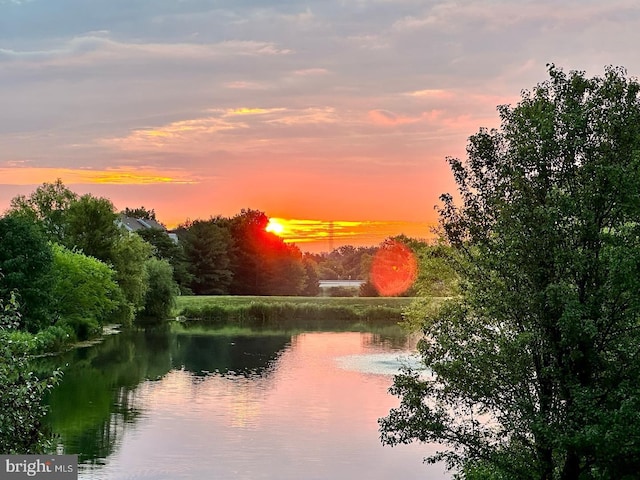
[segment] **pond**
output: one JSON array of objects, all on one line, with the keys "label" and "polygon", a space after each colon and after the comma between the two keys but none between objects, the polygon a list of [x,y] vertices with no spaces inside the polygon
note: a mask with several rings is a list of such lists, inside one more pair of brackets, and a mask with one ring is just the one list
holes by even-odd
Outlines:
[{"label": "pond", "polygon": [[429,445],[411,445],[392,448],[380,445],[377,421],[399,402],[386,392],[400,365],[417,361],[410,354],[415,344],[399,327],[386,327],[376,331],[316,331],[296,332],[190,328],[177,324],[167,329],[127,332],[111,336],[100,344],[72,351],[55,360],[66,364],[63,381],[51,394],[49,422],[59,439],[59,453],[80,454],[80,479],[332,479],[449,479],[442,465],[426,465],[421,460],[435,448]]}]

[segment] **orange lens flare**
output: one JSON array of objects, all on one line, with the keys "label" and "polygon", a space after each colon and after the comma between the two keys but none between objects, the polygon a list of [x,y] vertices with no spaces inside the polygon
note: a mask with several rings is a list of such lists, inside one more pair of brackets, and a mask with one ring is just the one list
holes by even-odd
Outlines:
[{"label": "orange lens flare", "polygon": [[397,296],[407,291],[413,284],[417,276],[418,267],[416,258],[412,251],[402,243],[395,241],[391,241],[382,246],[375,255],[372,265],[370,278],[378,293],[383,296]]}]

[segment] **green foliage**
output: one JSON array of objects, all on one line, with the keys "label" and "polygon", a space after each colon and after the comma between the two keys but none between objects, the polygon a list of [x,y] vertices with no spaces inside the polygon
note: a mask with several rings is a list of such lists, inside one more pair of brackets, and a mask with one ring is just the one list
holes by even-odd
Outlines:
[{"label": "green foliage", "polygon": [[358,310],[362,310],[372,307],[388,307],[399,311],[404,309],[412,304],[413,299],[400,297],[387,297],[371,298],[349,297],[316,297],[282,296],[181,296],[176,299],[178,311],[187,307],[200,307],[214,305],[225,307],[240,306],[245,306],[253,302],[266,303],[277,303],[310,304],[321,306],[331,305],[336,306],[342,306]]},{"label": "green foliage", "polygon": [[173,279],[173,270],[170,264],[165,260],[161,260],[154,258],[150,258],[145,264],[148,278],[149,286],[145,296],[144,308],[140,313],[140,317],[157,322],[160,322],[169,318],[175,305],[175,300],[178,288]]},{"label": "green foliage", "polygon": [[96,258],[102,261],[115,263],[113,258],[117,255],[114,251],[114,245],[122,234],[116,224],[117,215],[112,203],[107,198],[97,198],[86,194],[70,204],[67,210],[66,220],[68,225],[67,230],[68,235],[64,242],[67,247],[74,249],[80,249],[85,254]]},{"label": "green foliage", "polygon": [[52,289],[54,300],[54,309],[61,320],[74,327],[77,338],[84,339],[101,331],[101,326],[111,319],[119,304],[124,301],[123,294],[115,280],[115,271],[105,263],[81,253],[73,252],[60,245],[53,244],[54,267],[52,274]]},{"label": "green foliage", "polygon": [[284,301],[274,302],[262,302],[257,300],[240,305],[215,304],[181,308],[180,314],[183,318],[219,325],[235,324],[240,326],[281,327],[294,327],[313,322],[317,325],[332,323],[358,322],[382,324],[396,324],[402,320],[402,312],[401,308],[378,305],[372,305],[359,308],[352,306],[328,303],[296,303]]},{"label": "green foliage", "polygon": [[417,279],[414,288],[421,296],[441,297],[445,297],[457,295],[459,291],[458,287],[460,262],[464,261],[457,250],[443,243],[439,243],[435,245],[428,245],[424,244],[417,252],[419,266]]},{"label": "green foliage", "polygon": [[51,306],[52,300],[49,287],[49,277],[53,262],[52,251],[41,229],[31,220],[23,216],[6,216],[0,219],[0,299],[6,303],[11,297],[14,291],[19,292],[21,327],[34,332],[51,324]]},{"label": "green foliage", "polygon": [[338,286],[334,286],[326,289],[326,294],[330,297],[350,297],[357,296],[360,290],[359,288],[351,287]]},{"label": "green foliage", "polygon": [[178,297],[178,313],[182,318],[204,324],[228,327],[267,328],[285,328],[293,330],[315,330],[323,328],[331,328],[349,331],[358,331],[375,326],[380,327],[397,326],[403,317],[403,311],[411,300],[404,298],[382,298],[366,299],[354,297],[326,297],[256,296],[213,296],[209,297],[194,296],[190,297]]},{"label": "green foliage", "polygon": [[368,279],[373,257],[379,247],[356,247],[349,245],[345,245],[339,247],[328,253],[310,255],[318,265],[319,278],[324,280],[353,279]]},{"label": "green foliage", "polygon": [[190,266],[182,243],[177,243],[168,235],[166,231],[152,228],[153,229],[140,229],[135,232],[154,247],[154,256],[160,259],[167,260],[173,268],[173,278],[180,288],[181,294],[191,294],[191,284],[194,280],[194,276],[189,270]]},{"label": "green foliage", "polygon": [[125,297],[127,307],[121,307],[120,314],[126,316],[122,319],[126,325],[130,323],[138,312],[144,308],[146,295],[149,287],[149,279],[146,265],[147,261],[152,255],[153,247],[139,236],[134,234],[124,234],[118,238],[113,246],[113,264],[116,271],[116,279]]},{"label": "green foliage", "polygon": [[44,183],[40,186],[29,196],[18,196],[12,199],[9,214],[14,215],[25,216],[35,222],[39,222],[42,226],[49,240],[53,242],[64,243],[67,233],[67,212],[71,204],[77,200],[77,195],[66,187],[59,178],[53,183]]},{"label": "green foliage", "polygon": [[64,324],[57,324],[40,331],[34,336],[34,341],[33,352],[37,354],[56,353],[68,348],[72,342],[76,341],[79,337],[76,331],[71,326]]},{"label": "green foliage", "polygon": [[573,479],[636,478],[640,459],[640,336],[638,321],[640,311],[640,83],[626,78],[623,69],[607,68],[604,77],[587,78],[580,71],[567,74],[551,66],[549,80],[524,93],[517,107],[500,106],[501,130],[482,130],[470,139],[466,164],[454,158],[449,161],[460,191],[461,207],[454,206],[452,195],[443,196],[442,227],[448,241],[459,250],[460,296],[441,303],[421,319],[425,336],[418,347],[433,376],[425,379],[410,371],[396,378],[392,391],[402,403],[380,422],[384,443],[438,442],[448,446],[430,460],[444,460],[464,478]]},{"label": "green foliage", "polygon": [[33,348],[31,335],[23,332],[14,332],[15,327],[19,322],[19,308],[15,295],[7,300],[0,299],[0,392],[0,451],[4,454],[24,454],[41,453],[50,446],[49,436],[41,421],[47,410],[41,402],[43,396],[57,381],[59,374],[58,370],[49,378],[41,380],[31,371],[27,355]]},{"label": "green foliage", "polygon": [[316,296],[320,294],[319,277],[317,271],[317,264],[311,259],[307,256],[303,256],[303,266],[305,270],[305,276],[304,274],[305,281],[304,285],[300,292],[300,295],[305,296]]},{"label": "green foliage", "polygon": [[182,226],[178,231],[178,235],[184,246],[185,253],[191,268],[190,272],[192,280],[190,285],[193,293],[203,295],[228,293],[233,276],[231,269],[230,251],[232,243],[230,231],[222,219],[214,218],[207,221],[198,221]]}]

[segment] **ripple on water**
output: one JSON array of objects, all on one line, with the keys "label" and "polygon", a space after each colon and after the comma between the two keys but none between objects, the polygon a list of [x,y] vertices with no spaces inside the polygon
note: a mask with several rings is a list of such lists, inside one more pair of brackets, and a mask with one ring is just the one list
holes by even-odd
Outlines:
[{"label": "ripple on water", "polygon": [[355,354],[336,358],[336,362],[339,367],[345,370],[349,370],[372,374],[387,375],[395,375],[401,373],[402,369],[409,368],[412,370],[419,371],[426,375],[427,370],[417,353],[405,352],[391,352],[387,353],[365,354]]}]

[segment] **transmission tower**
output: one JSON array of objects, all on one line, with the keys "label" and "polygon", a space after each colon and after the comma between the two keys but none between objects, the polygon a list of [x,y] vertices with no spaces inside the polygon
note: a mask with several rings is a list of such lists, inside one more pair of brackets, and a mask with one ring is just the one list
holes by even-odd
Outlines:
[{"label": "transmission tower", "polygon": [[329,232],[329,252],[332,252],[334,249],[334,222],[335,221],[331,220],[328,227]]}]

